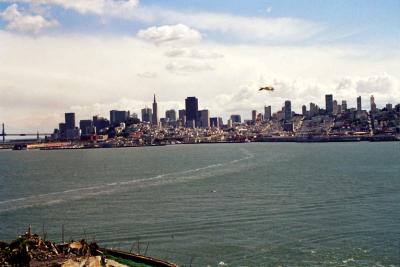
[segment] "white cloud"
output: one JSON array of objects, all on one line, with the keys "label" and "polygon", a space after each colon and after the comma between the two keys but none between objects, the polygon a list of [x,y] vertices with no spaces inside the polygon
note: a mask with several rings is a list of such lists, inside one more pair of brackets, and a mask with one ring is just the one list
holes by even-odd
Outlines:
[{"label": "white cloud", "polygon": [[157,44],[157,45],[165,43],[177,43],[175,42],[184,43],[194,43],[200,41],[202,37],[200,33],[196,30],[192,29],[187,26],[183,24],[177,24],[175,25],[166,25],[158,27],[154,26],[143,30],[141,30],[137,33],[137,37],[150,42]]},{"label": "white cloud", "polygon": [[140,72],[142,73],[138,73],[137,76],[141,78],[150,79],[156,78],[157,77],[157,73],[153,72]]},{"label": "white cloud", "polygon": [[177,57],[184,57],[202,59],[213,59],[222,58],[223,56],[222,54],[215,52],[214,51],[200,48],[192,48],[178,47],[174,47],[165,52],[165,56],[174,58]]},{"label": "white cloud", "polygon": [[43,16],[37,15],[33,15],[27,14],[18,10],[17,4],[13,4],[8,7],[2,12],[0,13],[0,17],[7,22],[6,29],[22,32],[37,33],[44,29],[54,27],[58,25],[58,22],[55,20],[46,20]]},{"label": "white cloud", "polygon": [[169,62],[166,66],[166,70],[178,74],[184,74],[194,72],[200,72],[214,69],[206,62],[202,61],[171,61],[173,62]]},{"label": "white cloud", "polygon": [[167,24],[176,23],[184,23],[189,26],[202,31],[206,31],[212,33],[217,33],[223,37],[232,37],[244,41],[265,41],[271,43],[280,43],[306,40],[311,37],[322,31],[323,26],[307,20],[288,17],[272,18],[266,18],[254,16],[243,16],[211,12],[189,12],[161,9],[153,7],[151,8],[139,7],[133,18],[149,23]]},{"label": "white cloud", "polygon": [[362,96],[363,102],[363,107],[368,109],[369,101],[369,96],[374,95],[377,103],[382,106],[386,103],[400,103],[400,83],[399,79],[392,75],[385,73],[378,75],[367,76],[361,77],[356,76],[350,77],[345,77],[339,80],[336,89],[337,95],[342,99],[352,99],[352,102],[355,103],[355,97]]},{"label": "white cloud", "polygon": [[109,16],[115,16],[130,17],[138,6],[139,2],[138,0],[3,0],[3,2],[14,2],[27,3],[33,5],[50,5],[59,6],[65,9],[70,9],[82,14],[91,14]]}]

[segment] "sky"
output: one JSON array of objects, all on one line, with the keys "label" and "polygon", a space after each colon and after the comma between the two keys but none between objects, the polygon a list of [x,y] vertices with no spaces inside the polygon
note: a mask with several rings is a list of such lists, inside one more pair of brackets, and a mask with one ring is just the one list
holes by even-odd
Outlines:
[{"label": "sky", "polygon": [[[245,119],[251,117],[251,110],[263,111],[265,105],[271,105],[274,112],[280,110],[285,100],[291,100],[293,110],[300,112],[302,105],[312,102],[324,107],[324,94],[332,94],[337,101],[347,100],[349,106],[355,106],[357,96],[362,96],[364,108],[368,108],[370,95],[374,95],[379,108],[387,103],[400,104],[400,0],[281,0],[277,1],[201,0],[184,1],[174,0],[0,0],[0,122],[4,122],[8,133],[51,131],[64,119],[64,112],[75,112],[77,120],[88,119],[97,114],[108,118],[110,109],[128,110],[140,114],[142,108],[151,106],[154,93],[159,104],[159,116],[163,117],[167,109],[183,109],[186,96],[197,96],[200,109],[210,109],[210,116],[221,116],[225,121],[232,114],[240,114]],[[275,89],[274,93],[259,92],[258,87],[272,85]]]}]

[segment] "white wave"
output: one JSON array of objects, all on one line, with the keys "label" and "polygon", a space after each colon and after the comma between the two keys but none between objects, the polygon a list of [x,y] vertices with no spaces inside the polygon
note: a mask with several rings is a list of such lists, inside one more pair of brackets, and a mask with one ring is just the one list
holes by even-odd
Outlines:
[{"label": "white wave", "polygon": [[13,210],[38,206],[46,206],[55,205],[66,201],[77,200],[103,195],[113,194],[117,192],[123,192],[145,187],[153,186],[157,186],[169,184],[186,182],[237,172],[249,166],[248,164],[241,165],[236,163],[243,162],[254,157],[254,155],[247,150],[242,148],[241,151],[245,156],[228,162],[212,164],[207,166],[178,172],[158,175],[153,177],[137,179],[127,181],[108,183],[101,185],[97,185],[88,187],[84,187],[55,192],[8,200],[0,202],[0,213]]}]

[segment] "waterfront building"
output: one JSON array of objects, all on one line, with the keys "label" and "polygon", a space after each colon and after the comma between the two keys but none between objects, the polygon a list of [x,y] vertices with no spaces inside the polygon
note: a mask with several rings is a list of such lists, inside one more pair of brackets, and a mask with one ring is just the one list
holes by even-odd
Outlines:
[{"label": "waterfront building", "polygon": [[256,122],[257,116],[257,111],[256,110],[252,110],[252,114],[251,112],[252,116],[252,121],[255,122]]},{"label": "waterfront building", "polygon": [[151,122],[152,116],[152,109],[146,107],[141,110],[141,115],[143,123],[144,122]]},{"label": "waterfront building", "polygon": [[242,122],[241,117],[241,115],[235,114],[234,114],[230,116],[231,122],[234,123],[240,124]]},{"label": "waterfront building", "polygon": [[81,130],[81,136],[86,136],[95,134],[95,128],[92,120],[80,120],[79,127]]},{"label": "waterfront building", "polygon": [[152,115],[152,124],[157,126],[158,124],[158,108],[156,100],[156,97],[154,93],[153,105],[151,106],[153,106]]},{"label": "waterfront building", "polygon": [[[198,99],[195,97],[187,97],[185,100],[185,108],[186,122],[188,126],[188,127],[193,127],[197,126],[198,120]],[[194,125],[192,125],[193,123],[194,121]]]},{"label": "waterfront building", "polygon": [[272,110],[271,106],[265,106],[264,109],[264,118],[266,121],[271,120],[272,116]]},{"label": "waterfront building", "polygon": [[291,105],[291,101],[290,100],[286,100],[285,102],[284,109],[284,120],[286,121],[290,121],[292,117]]},{"label": "waterfront building", "polygon": [[373,95],[371,95],[370,100],[370,112],[376,112],[376,107],[375,100]]},{"label": "waterfront building", "polygon": [[357,111],[361,111],[362,110],[362,106],[361,97],[360,95],[358,98],[357,96]]},{"label": "waterfront building", "polygon": [[167,120],[167,121],[171,122],[175,122],[176,120],[176,111],[173,109],[169,110],[168,109],[165,113],[165,117]]},{"label": "waterfront building", "polygon": [[75,113],[65,113],[65,123],[66,129],[75,129],[76,126],[75,121]]},{"label": "waterfront building", "polygon": [[121,122],[125,122],[130,116],[130,112],[128,111],[111,110],[110,113],[110,124],[114,126],[121,123]]},{"label": "waterfront building", "polygon": [[347,105],[347,101],[346,100],[342,100],[342,112],[346,112],[348,110]]},{"label": "waterfront building", "polygon": [[327,95],[325,95],[326,112],[329,114],[332,114],[333,112],[333,95],[331,94]]},{"label": "waterfront building", "polygon": [[197,127],[202,128],[208,128],[210,127],[210,123],[209,110],[200,110],[198,113],[199,122],[197,126]]}]

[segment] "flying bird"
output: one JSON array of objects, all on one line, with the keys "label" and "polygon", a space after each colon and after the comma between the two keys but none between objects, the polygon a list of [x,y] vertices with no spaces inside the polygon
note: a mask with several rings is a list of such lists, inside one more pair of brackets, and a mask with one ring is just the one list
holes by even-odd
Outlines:
[{"label": "flying bird", "polygon": [[259,88],[259,91],[265,90],[266,91],[274,91],[274,88],[271,86],[265,86],[267,87],[263,87]]}]

